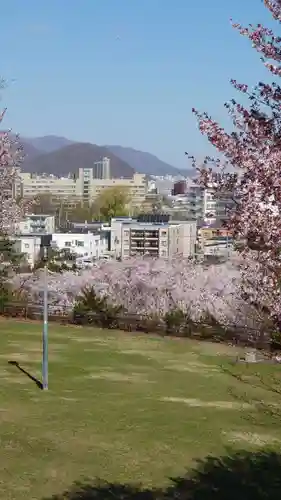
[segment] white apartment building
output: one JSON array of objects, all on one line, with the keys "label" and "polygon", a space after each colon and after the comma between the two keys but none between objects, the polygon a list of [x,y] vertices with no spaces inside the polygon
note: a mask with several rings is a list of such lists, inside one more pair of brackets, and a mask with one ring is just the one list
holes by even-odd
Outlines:
[{"label": "white apartment building", "polygon": [[210,188],[204,190],[203,203],[203,212],[204,222],[207,224],[211,224],[215,223],[217,216],[217,201],[215,197],[215,193],[214,189]]},{"label": "white apartment building", "polygon": [[104,234],[100,233],[94,234],[89,232],[87,233],[54,233],[52,236],[52,243],[53,247],[59,250],[67,250],[72,253],[80,257],[91,259],[99,259],[108,253],[108,240]]},{"label": "white apartment building", "polygon": [[28,214],[23,220],[16,224],[15,230],[16,234],[51,234],[55,232],[55,217],[50,215],[38,214]]},{"label": "white apartment building", "polygon": [[188,257],[194,255],[196,247],[197,229],[196,221],[169,221],[164,223],[144,222],[140,222],[131,218],[114,218],[111,223],[111,250],[113,255],[117,258],[123,259],[128,257],[148,254],[152,256],[166,258],[178,255],[184,257]]},{"label": "white apartment building", "polygon": [[203,210],[204,216],[203,216],[205,224],[211,225],[215,223],[218,219],[220,220],[227,219],[229,211],[234,206],[234,202],[232,198],[232,194],[230,193],[218,197],[215,192],[215,189],[210,185],[208,188],[204,189]]}]

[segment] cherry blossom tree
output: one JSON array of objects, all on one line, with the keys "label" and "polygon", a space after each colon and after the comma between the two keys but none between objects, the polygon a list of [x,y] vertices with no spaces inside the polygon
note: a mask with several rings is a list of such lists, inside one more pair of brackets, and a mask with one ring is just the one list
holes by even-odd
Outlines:
[{"label": "cherry blossom tree", "polygon": [[[12,234],[16,223],[19,221],[23,214],[23,205],[18,204],[16,200],[15,191],[16,184],[19,176],[19,168],[23,158],[23,149],[19,142],[18,136],[13,137],[10,130],[1,130],[0,133],[0,234]],[[6,112],[5,108],[0,114],[0,124],[2,124]]]},{"label": "cherry blossom tree", "polygon": [[[14,234],[15,226],[20,220],[24,214],[25,208],[25,202],[17,203],[16,196],[16,187],[19,176],[19,169],[23,156],[23,151],[18,139],[19,138],[12,135],[10,130],[0,130],[0,308],[9,300],[10,294],[10,277],[19,271],[22,256],[16,252],[11,236]],[[0,122],[1,126],[6,113],[6,108],[0,114]],[[4,83],[0,81],[0,89],[4,87]]]},{"label": "cherry blossom tree", "polygon": [[[244,242],[243,248],[244,264],[242,271],[243,294],[252,301],[266,306],[272,315],[281,315],[281,296],[280,292],[281,276],[281,86],[275,81],[271,84],[260,82],[251,90],[247,84],[231,80],[233,87],[249,99],[248,107],[233,99],[225,105],[234,125],[233,131],[229,133],[207,113],[193,109],[201,132],[219,152],[223,159],[207,156],[203,165],[198,165],[193,157],[194,166],[200,171],[199,182],[204,185],[212,183],[219,196],[231,191],[235,201],[235,208],[226,223],[236,239]],[[275,80],[281,76],[281,37],[274,34],[272,30],[261,25],[244,27],[232,21],[232,26],[243,36],[247,38],[260,55],[262,62],[273,76]],[[266,7],[277,22],[281,23],[281,0],[263,0]],[[229,175],[229,168],[235,168],[235,175]]]}]

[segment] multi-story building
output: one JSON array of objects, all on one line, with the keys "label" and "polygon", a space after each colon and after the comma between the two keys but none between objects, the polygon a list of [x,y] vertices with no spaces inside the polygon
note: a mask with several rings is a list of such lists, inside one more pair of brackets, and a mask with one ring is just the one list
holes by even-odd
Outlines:
[{"label": "multi-story building", "polygon": [[94,177],[96,172],[92,166],[88,168],[79,168],[77,177],[60,177],[23,173],[20,174],[21,183],[20,192],[21,196],[28,198],[34,198],[39,195],[43,195],[47,194],[57,199],[64,200],[69,203],[76,203],[78,202],[91,203],[100,195],[102,191],[108,188],[116,187],[128,189],[131,200],[132,208],[141,206],[145,198],[147,191],[147,184],[145,175],[136,173],[132,178],[98,178]]},{"label": "multi-story building", "polygon": [[204,190],[204,201],[203,216],[205,224],[213,224],[217,221],[225,221],[229,216],[229,214],[234,206],[234,201],[231,193],[227,193],[222,196],[218,196],[213,188],[210,186]]},{"label": "multi-story building", "polygon": [[217,223],[215,223],[210,225],[201,227],[198,231],[198,238],[199,246],[201,250],[204,255],[211,255],[228,257],[232,253],[233,249],[233,240],[232,233],[227,229],[223,227]]},{"label": "multi-story building", "polygon": [[168,258],[177,255],[184,257],[189,257],[195,253],[196,241],[197,233],[195,221],[170,221],[168,216],[155,215],[151,215],[136,219],[128,218],[116,218],[111,221],[111,250],[115,257],[123,259],[127,257],[145,255],[150,255],[156,257]]},{"label": "multi-story building", "polygon": [[105,157],[99,161],[95,162],[94,161],[93,174],[93,178],[98,179],[110,179],[111,175],[110,168],[110,159],[106,157]]},{"label": "multi-story building", "polygon": [[227,218],[233,204],[231,193],[229,195],[219,196],[216,194],[215,189],[211,186],[204,188],[193,182],[188,180],[183,180],[175,183],[173,191],[173,209],[178,212],[184,212],[187,217],[191,220],[203,220],[208,224],[212,224],[219,219],[223,220]]},{"label": "multi-story building", "polygon": [[93,169],[89,168],[90,169],[79,169],[79,174],[76,180],[76,196],[78,196],[87,202],[92,202],[106,189],[116,187],[129,190],[127,191],[131,199],[132,208],[141,206],[145,198],[147,190],[147,185],[145,175],[136,173],[132,178],[108,179],[95,179],[93,176]]},{"label": "multi-story building", "polygon": [[55,217],[51,215],[37,214],[39,215],[32,214],[28,214],[23,220],[16,224],[15,230],[16,234],[51,234],[55,232]]},{"label": "multi-story building", "polygon": [[182,180],[174,184],[173,195],[173,207],[174,211],[179,212],[183,212],[189,220],[197,220],[203,218],[204,214],[204,190],[202,187],[190,180]]},{"label": "multi-story building", "polygon": [[28,198],[34,198],[39,195],[49,195],[58,198],[69,199],[74,198],[78,195],[76,185],[76,180],[72,177],[57,177],[53,175],[40,175],[28,173],[20,173],[20,179],[21,183],[20,190],[21,196]]}]

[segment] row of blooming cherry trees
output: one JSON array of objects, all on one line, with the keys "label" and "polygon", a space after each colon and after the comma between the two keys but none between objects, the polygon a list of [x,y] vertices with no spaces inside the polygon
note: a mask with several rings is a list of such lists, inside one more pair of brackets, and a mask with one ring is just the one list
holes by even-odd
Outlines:
[{"label": "row of blooming cherry trees", "polygon": [[[167,313],[179,309],[195,322],[199,322],[209,316],[225,327],[234,325],[259,330],[263,319],[255,309],[250,307],[241,297],[239,285],[240,283],[239,262],[230,261],[219,265],[206,266],[186,260],[173,259],[169,261],[149,258],[137,259],[132,258],[121,262],[100,262],[92,269],[83,271],[79,273],[68,272],[58,273],[50,273],[48,281],[50,311],[60,313],[72,310],[76,299],[82,289],[86,287],[93,287],[96,293],[101,296],[106,296],[110,305],[123,307],[124,311],[130,314],[135,314],[163,319]],[[28,296],[29,301],[33,304],[42,305],[44,284],[41,270],[30,276],[17,276],[15,283],[16,288],[23,287]]]},{"label": "row of blooming cherry trees", "polygon": [[[232,189],[235,194],[236,207],[227,224],[236,237],[245,242],[243,250],[244,263],[241,282],[244,294],[250,301],[266,305],[272,314],[280,316],[281,312],[280,280],[281,276],[281,87],[275,80],[271,85],[261,82],[253,89],[249,89],[247,84],[231,80],[234,88],[249,98],[249,106],[245,107],[234,99],[225,105],[233,121],[234,131],[229,133],[207,114],[193,109],[201,131],[223,156],[223,160],[209,157],[206,158],[203,167],[193,162],[200,172],[200,181],[203,185],[212,181],[214,172],[220,172],[216,185],[218,196]],[[245,27],[232,22],[233,27],[243,36],[247,37],[261,56],[261,60],[275,79],[281,76],[281,37],[274,35],[273,31],[260,25]],[[280,24],[281,20],[281,0],[264,0],[265,7],[270,11],[274,19]],[[229,167],[234,167],[237,175],[233,176],[225,175]]]}]

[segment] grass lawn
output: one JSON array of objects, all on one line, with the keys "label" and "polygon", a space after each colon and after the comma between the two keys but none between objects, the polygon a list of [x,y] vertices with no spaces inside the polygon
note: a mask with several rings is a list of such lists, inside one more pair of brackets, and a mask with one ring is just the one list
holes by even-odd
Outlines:
[{"label": "grass lawn", "polygon": [[[255,406],[254,400],[264,400],[276,404],[277,395],[265,387],[280,372],[281,368],[267,365],[257,366],[233,365],[236,352],[234,348],[206,343],[139,335],[132,335],[98,329],[51,325],[49,332],[49,391],[41,391],[32,380],[8,361],[17,361],[21,367],[35,377],[41,378],[41,324],[1,319],[0,356],[1,395],[0,414],[1,463],[0,472],[0,497],[6,499],[41,499],[61,492],[75,481],[89,478],[126,483],[141,483],[149,487],[166,485],[170,477],[182,475],[190,468],[196,459],[211,454],[221,454],[231,447],[235,449],[266,447],[279,447],[281,442],[280,418],[265,413]],[[256,371],[261,371],[264,381],[258,388],[259,380]],[[232,375],[242,376],[244,383]]]}]

